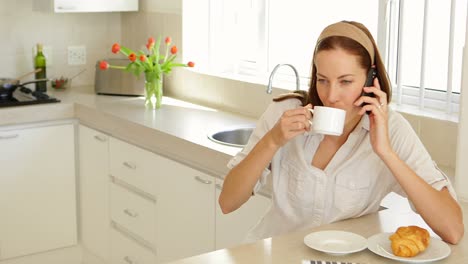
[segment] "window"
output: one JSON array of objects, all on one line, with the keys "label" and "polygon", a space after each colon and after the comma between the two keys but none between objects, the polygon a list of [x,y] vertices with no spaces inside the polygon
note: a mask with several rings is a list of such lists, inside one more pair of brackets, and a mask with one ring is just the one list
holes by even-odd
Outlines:
[{"label": "window", "polygon": [[[374,0],[345,1],[341,0],[329,0],[320,2],[307,0],[221,0],[212,2],[212,12],[211,17],[212,35],[215,51],[212,56],[218,58],[215,68],[222,64],[224,70],[245,74],[255,74],[264,75],[269,73],[278,63],[288,63],[295,66],[302,77],[309,78],[313,50],[318,36],[325,26],[341,20],[355,20],[366,24],[376,38],[377,34],[379,2]],[[292,76],[292,71],[283,68],[284,74]]]},{"label": "window", "polygon": [[388,51],[386,59],[388,72],[394,87],[394,97],[398,103],[406,105],[416,105],[422,108],[428,108],[448,112],[458,112],[464,39],[465,39],[467,0],[440,1],[408,0],[393,0],[388,3],[389,28],[386,46]]},{"label": "window", "polygon": [[[198,0],[196,5],[184,0],[184,10],[194,10],[190,12],[184,12],[184,30],[193,34],[206,27],[209,40],[203,44],[198,35],[191,42],[199,42],[198,53],[205,48],[208,71],[243,76],[260,76],[263,80],[267,80],[270,72],[278,63],[288,63],[294,65],[298,70],[306,89],[310,73],[313,50],[318,36],[325,26],[341,20],[354,20],[365,24],[373,35],[380,49],[394,88],[394,102],[403,105],[413,105],[425,109],[433,109],[446,112],[457,112],[460,91],[462,58],[466,27],[467,0],[436,1],[422,0],[358,0],[354,1],[340,0],[314,1],[306,0]],[[209,10],[208,25],[199,25],[200,17],[187,20],[186,13],[203,13],[202,9]],[[280,68],[276,78],[293,81],[294,75],[290,68]]]}]

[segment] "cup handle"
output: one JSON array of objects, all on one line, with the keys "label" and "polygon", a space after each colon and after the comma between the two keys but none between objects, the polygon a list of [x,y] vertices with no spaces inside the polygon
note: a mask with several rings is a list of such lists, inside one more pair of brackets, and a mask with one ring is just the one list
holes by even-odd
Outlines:
[{"label": "cup handle", "polygon": [[[314,109],[307,109],[312,113],[312,117],[314,113]],[[313,125],[313,123],[311,119],[308,120],[308,121],[311,126]]]}]

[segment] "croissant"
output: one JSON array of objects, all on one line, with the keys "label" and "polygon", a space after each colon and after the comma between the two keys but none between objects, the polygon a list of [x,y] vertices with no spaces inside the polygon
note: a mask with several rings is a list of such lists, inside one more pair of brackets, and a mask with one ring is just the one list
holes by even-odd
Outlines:
[{"label": "croissant", "polygon": [[391,247],[394,255],[402,257],[413,257],[422,252],[429,246],[430,241],[430,237],[429,233],[426,229],[415,226],[410,226],[406,227],[399,227],[396,232],[389,237],[391,241]]}]

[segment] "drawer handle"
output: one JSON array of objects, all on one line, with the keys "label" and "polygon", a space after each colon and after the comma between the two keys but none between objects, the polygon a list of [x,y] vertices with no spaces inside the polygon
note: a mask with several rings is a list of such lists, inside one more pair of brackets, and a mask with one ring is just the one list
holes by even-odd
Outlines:
[{"label": "drawer handle", "polygon": [[200,182],[204,184],[211,184],[212,182],[213,181],[203,179],[199,176],[196,176],[195,179]]},{"label": "drawer handle", "polygon": [[136,218],[138,215],[138,213],[131,211],[133,210],[128,209],[124,209],[123,212],[127,215],[131,217],[132,217]]},{"label": "drawer handle", "polygon": [[95,135],[94,138],[99,141],[102,142],[106,142],[107,141],[107,137],[99,135]]},{"label": "drawer handle", "polygon": [[19,134],[12,134],[10,135],[0,136],[0,140],[2,140],[11,139],[19,137]]},{"label": "drawer handle", "polygon": [[127,256],[126,256],[124,257],[124,261],[128,263],[129,264],[137,264],[137,262],[132,260],[131,257]]},{"label": "drawer handle", "polygon": [[222,185],[221,184],[217,184],[215,185],[217,189],[222,190]]},{"label": "drawer handle", "polygon": [[129,162],[123,162],[123,165],[128,168],[131,169],[135,170],[136,169],[136,165],[133,164]]}]

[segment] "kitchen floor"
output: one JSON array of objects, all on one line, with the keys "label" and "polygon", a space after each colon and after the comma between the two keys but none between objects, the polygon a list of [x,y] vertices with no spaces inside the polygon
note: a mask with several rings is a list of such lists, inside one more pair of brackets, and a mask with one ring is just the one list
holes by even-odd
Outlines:
[{"label": "kitchen floor", "polygon": [[[75,246],[66,248],[54,250],[42,253],[19,258],[16,258],[9,260],[0,261],[0,264],[70,264],[106,264],[89,254],[83,253],[87,251],[80,246]],[[407,199],[400,196],[394,193],[392,193],[385,197],[382,202],[381,205],[386,208],[390,208],[395,210],[406,211],[411,210]]]}]

